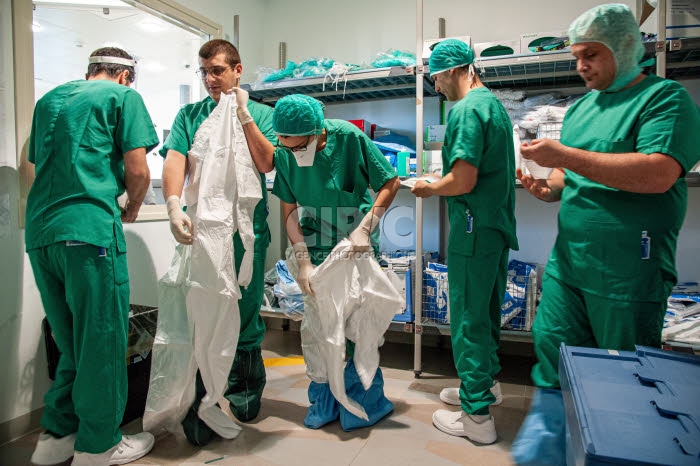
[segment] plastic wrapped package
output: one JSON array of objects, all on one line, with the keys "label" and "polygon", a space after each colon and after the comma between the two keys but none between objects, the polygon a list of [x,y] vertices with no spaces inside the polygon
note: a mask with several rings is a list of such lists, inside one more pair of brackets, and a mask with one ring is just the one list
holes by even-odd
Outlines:
[{"label": "plastic wrapped package", "polygon": [[274,294],[278,300],[280,309],[289,312],[302,314],[304,310],[304,304],[301,290],[288,269],[285,260],[279,260],[276,265],[278,277],[277,283],[274,286]]},{"label": "plastic wrapped package", "polygon": [[394,49],[390,49],[386,51],[377,53],[371,64],[373,68],[380,68],[398,66],[411,66],[416,64],[416,55],[410,52]]}]

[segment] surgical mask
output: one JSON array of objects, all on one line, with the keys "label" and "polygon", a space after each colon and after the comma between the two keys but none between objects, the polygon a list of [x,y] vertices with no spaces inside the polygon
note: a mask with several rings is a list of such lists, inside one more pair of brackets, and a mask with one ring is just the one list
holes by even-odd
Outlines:
[{"label": "surgical mask", "polygon": [[292,152],[294,156],[299,167],[307,167],[312,166],[314,161],[318,139],[317,135],[304,149],[298,150]]}]

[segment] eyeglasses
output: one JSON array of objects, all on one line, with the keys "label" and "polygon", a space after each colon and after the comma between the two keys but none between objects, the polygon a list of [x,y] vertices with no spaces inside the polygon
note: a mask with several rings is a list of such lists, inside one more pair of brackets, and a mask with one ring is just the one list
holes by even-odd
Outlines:
[{"label": "eyeglasses", "polygon": [[196,73],[202,80],[206,79],[209,74],[216,79],[221,78],[226,71],[232,67],[228,66],[216,66],[209,69],[203,68],[199,68]]},{"label": "eyeglasses", "polygon": [[304,143],[294,147],[290,147],[283,145],[279,140],[275,147],[289,150],[292,152],[297,152],[307,149],[305,148],[309,145],[312,136],[308,136],[306,141]]}]

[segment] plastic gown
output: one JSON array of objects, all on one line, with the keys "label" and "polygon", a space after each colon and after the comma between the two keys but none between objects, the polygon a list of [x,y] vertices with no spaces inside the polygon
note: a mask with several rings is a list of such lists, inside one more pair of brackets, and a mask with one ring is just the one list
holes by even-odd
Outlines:
[{"label": "plastic gown", "polygon": [[[343,239],[333,250],[325,261],[311,272],[309,279],[316,298],[304,294],[304,318],[301,329],[303,352],[309,378],[316,383],[329,383],[332,394],[350,413],[365,420],[369,419],[363,408],[346,394],[344,377],[346,338],[355,343],[354,363],[364,389],[369,390],[379,366],[379,348],[383,343],[383,337],[396,313],[400,313],[405,307],[405,301],[392,283],[388,274],[394,272],[384,272],[370,253],[355,254],[347,252],[351,246],[349,240]],[[292,254],[288,261],[290,271],[296,276],[298,268]]]},{"label": "plastic gown", "polygon": [[[150,386],[144,417],[144,430],[151,430],[161,426],[171,431],[179,431],[181,421],[195,398],[195,375],[199,368],[207,394],[202,401],[198,413],[207,422],[203,412],[219,408],[216,404],[226,390],[229,371],[234,360],[240,327],[238,303],[241,293],[239,286],[247,286],[251,281],[254,243],[253,216],[255,207],[262,198],[258,172],[253,163],[241,125],[237,118],[235,97],[222,93],[220,102],[196,133],[192,147],[188,154],[189,180],[183,195],[188,214],[193,221],[194,241],[191,246],[178,245],[169,269],[159,282],[159,320],[154,344]],[[245,249],[244,258],[237,277],[235,270],[233,234],[238,231]]]}]

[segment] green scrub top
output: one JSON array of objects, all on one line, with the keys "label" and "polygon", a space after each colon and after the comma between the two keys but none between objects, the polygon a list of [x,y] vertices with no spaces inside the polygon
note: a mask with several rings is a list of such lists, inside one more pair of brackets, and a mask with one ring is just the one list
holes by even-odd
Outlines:
[{"label": "green scrub top", "polygon": [[[567,146],[602,153],[600,157],[613,157],[615,153],[662,153],[672,157],[683,167],[683,174],[667,192],[660,194],[637,194],[608,187],[567,170],[558,221],[559,234],[547,266],[547,272],[570,285],[599,296],[623,300],[657,302],[664,301],[676,280],[675,257],[678,233],[683,223],[687,205],[687,186],[684,176],[700,158],[700,112],[681,84],[649,75],[636,86],[616,92],[591,92],[575,103],[565,115],[560,141]],[[649,259],[642,259],[642,239],[644,231],[649,239]]]},{"label": "green scrub top", "polygon": [[125,191],[123,153],[142,147],[148,152],[159,142],[152,122],[141,97],[136,91],[108,80],[81,80],[67,83],[53,89],[38,101],[35,108],[29,144],[28,160],[35,165],[36,176],[27,200],[25,241],[27,250],[43,247],[56,242],[71,240],[80,241],[106,248],[110,246],[115,238],[118,251],[126,251],[117,197]]},{"label": "green scrub top", "polygon": [[[474,254],[475,236],[481,233],[488,235],[494,230],[500,232],[505,240],[506,247],[517,251],[519,247],[516,235],[515,204],[515,174],[513,132],[510,120],[501,102],[486,87],[479,87],[472,90],[452,108],[449,114],[442,155],[443,163],[443,176],[449,174],[454,163],[458,160],[464,160],[478,169],[477,183],[470,193],[446,197],[450,224],[449,246],[452,253],[470,256]],[[471,222],[471,233],[467,232]]]},{"label": "green scrub top", "polygon": [[[159,152],[161,156],[165,158],[168,150],[174,150],[187,157],[197,131],[202,123],[206,120],[218,104],[208,95],[203,101],[184,106],[178,113],[172,125],[169,135]],[[257,243],[263,242],[265,247],[270,244],[270,236],[267,221],[267,202],[268,198],[265,175],[260,173],[262,195],[262,199],[257,205],[254,212],[254,231]],[[277,145],[277,139],[272,127],[272,119],[273,109],[265,105],[250,100],[248,104],[248,109],[254,121],[262,133],[273,145]]]},{"label": "green scrub top", "polygon": [[[291,150],[280,148],[275,153],[276,177],[272,192],[284,202],[302,206],[300,222],[307,246],[313,251],[329,251],[339,242],[350,234],[370,209],[374,202],[367,187],[377,192],[390,180],[396,177],[394,169],[370,139],[354,125],[343,120],[333,120],[325,119],[324,124],[327,137],[325,149],[316,153],[313,165],[309,167],[299,167]],[[373,245],[378,245],[379,231],[377,227],[372,236]]]}]

